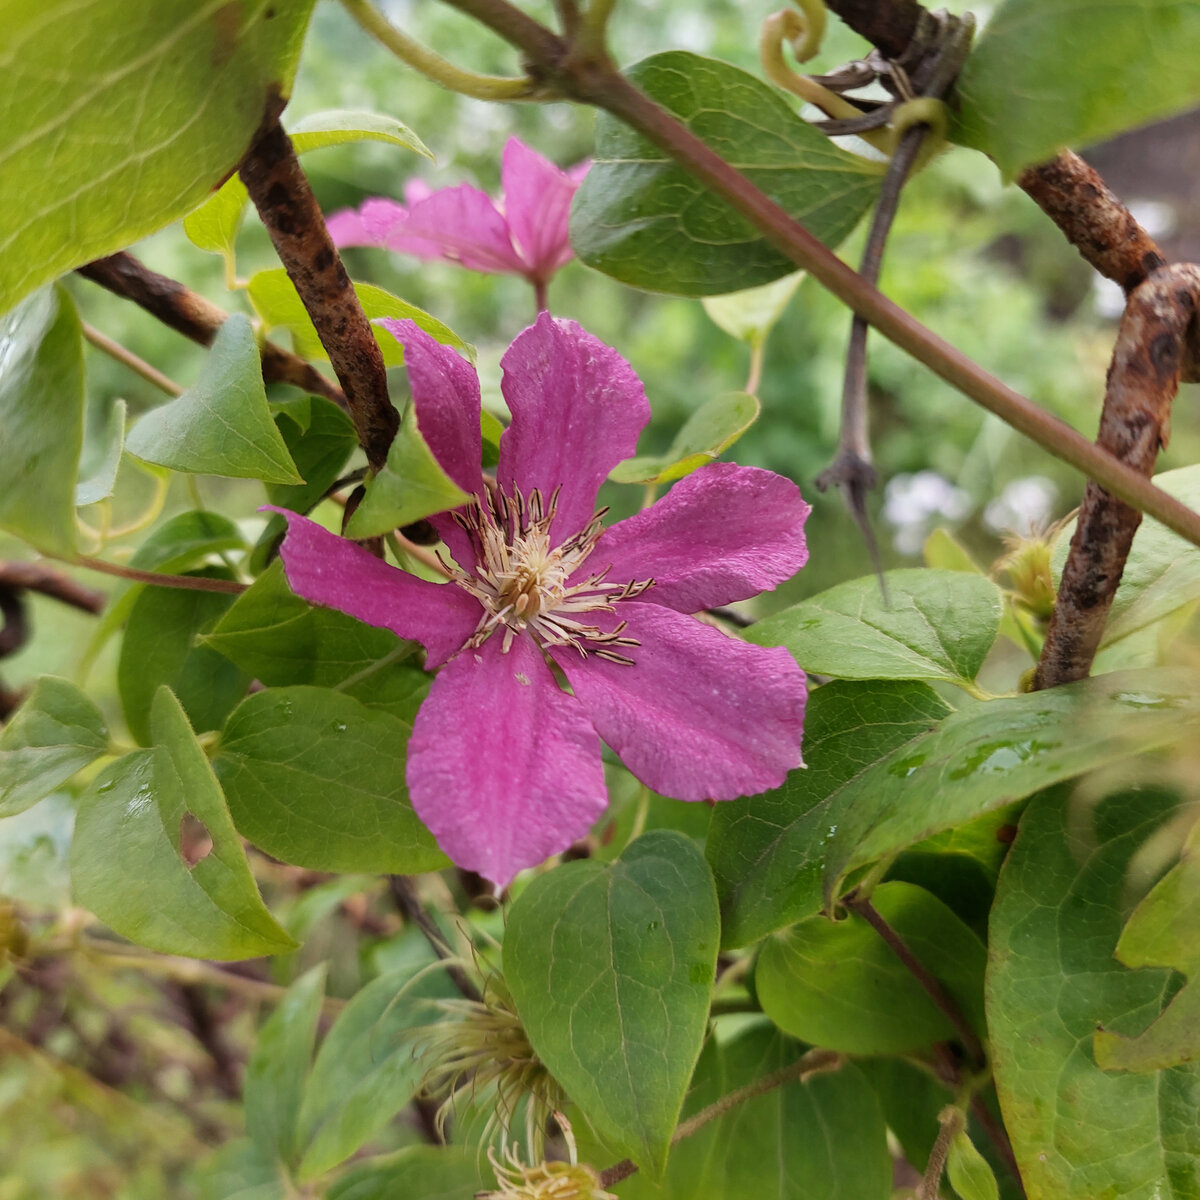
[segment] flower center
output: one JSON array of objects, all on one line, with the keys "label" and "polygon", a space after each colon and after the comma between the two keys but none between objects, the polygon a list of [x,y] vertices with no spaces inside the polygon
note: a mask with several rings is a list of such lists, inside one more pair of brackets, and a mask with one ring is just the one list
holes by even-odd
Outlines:
[{"label": "flower center", "polygon": [[626,622],[607,632],[578,618],[589,611],[615,612],[614,603],[638,597],[654,585],[652,580],[615,584],[603,582],[611,566],[574,583],[570,583],[592,552],[602,532],[601,521],[608,509],[599,510],[582,530],[554,548],[549,535],[557,507],[558,489],[546,503],[539,489],[532,490],[527,498],[517,489],[510,497],[496,490],[452,515],[471,540],[476,557],[472,571],[448,566],[453,582],[477,598],[485,611],[467,646],[478,646],[494,632],[503,629],[502,651],[507,653],[517,633],[532,632],[543,646],[573,646],[584,656],[590,654],[630,666],[634,661],[620,649],[639,645],[636,639],[622,636]]}]

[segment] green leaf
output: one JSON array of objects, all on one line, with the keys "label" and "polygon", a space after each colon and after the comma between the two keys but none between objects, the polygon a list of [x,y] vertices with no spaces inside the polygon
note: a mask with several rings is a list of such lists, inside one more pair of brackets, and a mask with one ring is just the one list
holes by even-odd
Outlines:
[{"label": "green leaf", "polygon": [[1200,1156],[1200,1064],[1150,1074],[1104,1073],[1095,1064],[1091,1045],[1097,1025],[1119,1033],[1137,1033],[1155,1017],[1174,990],[1173,972],[1163,969],[1127,970],[1113,958],[1129,901],[1130,861],[1145,839],[1173,815],[1178,798],[1159,789],[1143,787],[1097,800],[1056,788],[1039,795],[1029,806],[1001,874],[992,916],[987,996],[993,1067],[1002,1110],[1030,1200],[1091,1200],[1100,1194],[1140,1200],[1190,1200],[1198,1194],[1195,1168]]},{"label": "green leaf", "polygon": [[437,1017],[428,1005],[428,1000],[456,995],[443,972],[414,979],[415,973],[429,965],[424,961],[377,978],[360,990],[343,1010],[321,1046],[308,1081],[299,1118],[300,1140],[303,1154],[298,1173],[301,1182],[308,1182],[352,1156],[408,1103],[419,1086],[427,1066],[416,1056],[410,1030]]},{"label": "green leaf", "polygon": [[41,284],[95,258],[117,251],[187,213],[233,171],[267,112],[288,95],[313,0],[250,0],[232,7],[224,0],[165,0],[135,5],[108,0],[80,7],[74,0],[50,0],[37,4],[6,0],[0,21],[6,32],[0,72],[0,209],[6,217],[0,245],[0,313]]},{"label": "green leaf", "polygon": [[60,914],[72,904],[68,862],[75,812],[71,798],[63,791],[48,796],[36,806],[0,822],[0,896],[16,901],[23,909],[40,912],[46,910]]},{"label": "green leaf", "polygon": [[627,460],[613,469],[609,478],[618,483],[662,483],[679,479],[718,457],[745,433],[760,415],[760,403],[755,396],[742,392],[729,392],[710,399],[691,415],[680,430],[666,454],[657,456],[642,456]]},{"label": "green leaf", "polygon": [[480,1191],[479,1156],[465,1148],[454,1146],[413,1145],[389,1156],[376,1158],[356,1166],[338,1179],[326,1193],[326,1200],[397,1200],[400,1196],[422,1200],[466,1200]]},{"label": "green leaf", "polygon": [[[735,1106],[731,1111],[701,1128],[672,1154],[661,1185],[641,1172],[619,1185],[622,1200],[697,1200],[702,1197],[745,1200],[888,1200],[892,1169],[884,1120],[872,1089],[856,1066],[847,1063],[835,1073],[812,1076],[806,1083],[789,1082]],[[710,1038],[696,1068],[683,1113],[687,1118],[738,1088],[754,1083],[793,1063],[804,1049],[760,1020],[727,1039]]]},{"label": "green leaf", "polygon": [[[571,211],[571,242],[583,262],[628,284],[649,290],[693,296],[720,294],[764,284],[795,272],[795,264],[763,239],[757,230],[672,159],[614,117],[601,113],[596,122],[596,154]],[[800,118],[775,89],[731,64],[674,50],[642,60],[627,71],[628,77],[830,247],[850,232],[877,197],[883,165],[845,153]]]},{"label": "green leaf", "polygon": [[[297,353],[307,359],[327,360],[328,356],[298,294],[282,267],[256,272],[246,285],[248,298],[268,331],[284,327],[292,333]],[[476,356],[475,347],[464,341],[447,326],[423,310],[372,284],[354,283],[354,288],[367,318],[374,323],[374,331],[387,367],[403,365],[403,348],[392,334],[376,323],[383,318],[410,319],[437,341],[453,348],[473,362]]]},{"label": "green leaf", "polygon": [[976,564],[968,550],[945,527],[938,527],[929,534],[921,550],[926,567],[963,572],[971,574],[984,574],[983,570]]},{"label": "green leaf", "polygon": [[278,1164],[265,1159],[257,1147],[249,1139],[243,1138],[227,1142],[201,1162],[190,1180],[199,1190],[199,1200],[291,1200],[289,1194],[292,1190],[285,1181]]},{"label": "green leaf", "polygon": [[1165,1010],[1144,1032],[1132,1037],[1103,1030],[1097,1033],[1094,1046],[1097,1062],[1106,1070],[1152,1071],[1200,1059],[1200,945],[1196,936],[1200,926],[1200,823],[1194,825],[1179,862],[1148,894],[1131,916],[1117,944],[1116,957],[1128,967],[1171,967],[1187,975],[1189,981],[1171,1001]]},{"label": "green leaf", "polygon": [[947,1178],[961,1200],[1001,1200],[998,1184],[990,1166],[965,1131],[960,1131],[950,1144],[946,1165]]},{"label": "green leaf", "polygon": [[[232,598],[224,594],[185,589],[146,587],[133,601],[118,660],[117,685],[125,719],[134,738],[144,746],[151,740],[150,717],[157,690],[161,684],[169,684],[194,727],[203,732],[218,729],[246,691],[252,677],[199,640],[231,606]],[[228,577],[228,572],[210,570],[198,573],[208,577]]]},{"label": "green leaf", "polygon": [[8,817],[20,812],[45,797],[108,749],[108,732],[103,716],[93,702],[71,682],[52,676],[42,676],[36,683],[26,700],[0,731],[0,817]]},{"label": "green leaf", "polygon": [[174,400],[144,415],[127,437],[126,450],[142,460],[179,471],[264,480],[269,483],[304,484],[272,419],[262,378],[260,354],[248,317],[234,313],[222,324],[206,358],[198,382]]},{"label": "green leaf", "polygon": [[411,808],[404,777],[409,726],[385,712],[373,711],[347,694],[321,687],[272,688],[249,696],[228,719],[214,763],[239,830],[256,845],[284,861],[318,870],[384,872],[413,874],[440,868],[447,861]]},{"label": "green leaf", "polygon": [[711,874],[694,842],[680,834],[656,830],[637,839],[612,863],[574,862],[534,879],[512,906],[504,939],[505,977],[535,1052],[616,1153],[629,1155],[643,1168],[659,1176],[703,1040],[719,940],[719,918]]},{"label": "green leaf", "polygon": [[807,671],[848,679],[902,679],[943,680],[969,686],[978,672],[999,628],[1002,607],[1000,590],[987,577],[956,571],[905,569],[886,573],[888,596],[885,604],[875,575],[838,585],[752,626],[745,635],[749,641],[766,646],[784,645]]},{"label": "green leaf", "polygon": [[[1110,765],[1136,753],[1188,740],[1200,726],[1200,694],[1193,671],[1168,668],[1114,673],[1033,694],[965,704],[952,714],[923,684],[896,692],[881,685],[825,685],[810,699],[805,747],[810,769],[793,772],[780,790],[716,806],[708,847],[722,900],[727,945],[745,944],[832,904],[849,873],[1061,780]],[[819,698],[833,687],[839,687],[828,707]]]},{"label": "green leaf", "polygon": [[268,483],[266,489],[270,503],[302,513],[308,512],[340,476],[350,456],[358,445],[355,429],[348,416],[336,405],[321,397],[308,397],[310,404],[308,423],[303,430],[289,417],[276,421],[289,455],[306,483],[299,485]]},{"label": "green leaf", "polygon": [[100,455],[86,478],[80,480],[76,486],[74,502],[77,507],[83,507],[108,498],[113,494],[124,445],[126,414],[126,402],[118,398],[111,407],[103,436]]},{"label": "green leaf", "polygon": [[[755,988],[765,1014],[786,1032],[808,1043],[852,1054],[907,1054],[956,1036],[953,1027],[885,941],[864,918],[852,912],[836,922],[820,917],[809,918],[767,940],[762,949],[755,972]],[[900,881],[877,886],[869,899],[879,913],[901,937],[928,971],[940,981],[977,1032],[983,1033],[983,979],[987,953],[982,942],[947,906],[923,889]]]},{"label": "green leaf", "polygon": [[753,347],[761,346],[783,313],[805,276],[805,272],[797,272],[764,285],[721,295],[704,297],[701,302],[707,314],[722,330]]},{"label": "green leaf", "polygon": [[437,461],[418,427],[415,408],[410,408],[391,446],[384,466],[367,485],[364,497],[346,525],[345,534],[352,538],[365,538],[383,534],[436,513],[452,510],[466,503],[471,498],[446,473]]},{"label": "green leaf", "polygon": [[[81,326],[72,301],[63,288],[53,287],[37,293],[0,319],[0,441],[4,448],[5,480],[0,492],[0,527],[51,553],[69,556],[75,551],[75,493],[78,461],[83,442],[84,374]],[[0,253],[0,289],[11,262]],[[0,81],[0,114],[3,110],[2,91],[4,84]],[[6,222],[12,221],[12,211],[6,211]]]},{"label": "green leaf", "polygon": [[246,1129],[257,1149],[268,1161],[291,1165],[299,1155],[298,1120],[324,996],[326,965],[322,964],[311,969],[293,983],[275,1010],[259,1031],[247,1068],[245,1087]]},{"label": "green leaf", "polygon": [[[80,801],[71,853],[72,880],[78,901],[121,935],[157,951],[216,959],[238,959],[282,952],[296,947],[263,905],[216,779],[178,701],[165,686],[157,692],[151,717],[154,748],[127,754],[100,773]],[[181,826],[188,813],[203,825],[214,845],[206,857],[189,866],[181,854]]]},{"label": "green leaf", "polygon": [[1008,0],[997,9],[957,81],[958,113],[953,138],[990,154],[1006,174],[1013,175],[1023,166],[1052,158],[1062,147],[1088,145],[1200,102],[1200,75],[1196,72],[1193,51],[1200,39],[1200,4],[1193,0],[1115,0],[1099,5],[1087,0]]},{"label": "green leaf", "polygon": [[[394,118],[371,112],[354,110],[331,110],[312,114],[296,124],[289,134],[297,154],[329,146],[366,140],[382,141],[409,149],[432,160],[433,155],[411,129]],[[229,278],[233,279],[235,241],[248,201],[248,194],[239,176],[234,173],[210,198],[183,219],[184,233],[197,248],[222,254],[226,261]]]}]

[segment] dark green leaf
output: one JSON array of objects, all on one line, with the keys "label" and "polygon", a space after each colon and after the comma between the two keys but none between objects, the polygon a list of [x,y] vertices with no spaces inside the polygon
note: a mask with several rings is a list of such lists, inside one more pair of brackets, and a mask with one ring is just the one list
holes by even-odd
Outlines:
[{"label": "dark green leaf", "polygon": [[68,680],[44,675],[37,682],[22,706],[7,722],[0,733],[0,817],[8,817],[22,811],[46,796],[106,751],[108,746],[108,732],[103,716],[90,699]]},{"label": "dark green leaf", "polygon": [[[835,923],[823,917],[813,917],[773,936],[765,943],[757,961],[754,984],[764,1011],[784,1031],[809,1043],[853,1054],[902,1054],[916,1052],[932,1042],[955,1038],[953,1027],[893,951],[865,919],[852,912]],[[874,889],[870,902],[947,991],[978,1033],[983,1033],[983,978],[987,953],[981,941],[953,912],[928,892],[905,882],[888,882]]]},{"label": "dark green leaf", "polygon": [[0,256],[0,313],[38,286],[92,259],[119,250],[190,211],[233,170],[268,111],[288,95],[313,0],[247,0],[233,8],[222,0],[165,0],[133,5],[110,0],[81,7],[72,0],[28,4],[17,1],[4,5],[5,53],[0,79],[0,209],[5,215],[3,252]]},{"label": "dark green leaf", "polygon": [[[81,799],[71,851],[72,882],[78,900],[119,933],[133,941],[163,952],[218,959],[236,959],[283,952],[295,946],[263,905],[218,784],[177,700],[165,686],[156,694],[152,716],[153,749],[129,753],[101,772]],[[213,845],[207,856],[189,866],[181,852],[181,826],[188,813],[203,825]]]},{"label": "dark green leaf", "polygon": [[199,381],[174,400],[144,415],[130,433],[125,446],[130,453],[148,462],[180,471],[259,479],[270,483],[299,484],[304,483],[270,414],[262,377],[260,354],[250,322],[243,314],[233,314],[223,323],[206,358]]},{"label": "dark green leaf", "polygon": [[372,1159],[355,1167],[337,1180],[326,1194],[326,1200],[397,1200],[402,1197],[424,1200],[467,1200],[479,1191],[482,1182],[477,1154],[460,1147],[447,1146],[413,1145],[389,1156]]},{"label": "dark green leaf", "polygon": [[247,697],[228,720],[214,765],[227,794],[235,823],[243,834],[261,848],[284,861],[318,870],[418,873],[439,868],[447,861],[411,808],[404,779],[408,726],[388,713],[372,710],[344,692],[312,687],[273,688]]},{"label": "dark green leaf", "polygon": [[1005,1121],[1030,1200],[1091,1200],[1103,1194],[1144,1200],[1190,1200],[1197,1195],[1196,1163],[1200,1160],[1200,1064],[1150,1074],[1104,1073],[1094,1062],[1092,1044],[1097,1025],[1119,1033],[1139,1033],[1174,991],[1172,972],[1165,969],[1128,970],[1113,958],[1127,909],[1130,861],[1141,844],[1172,815],[1178,799],[1156,788],[1119,792],[1100,801],[1057,788],[1036,797],[1022,818],[1020,831],[1002,871],[992,918],[987,1000],[994,1072]]},{"label": "dark green leaf", "polygon": [[692,840],[671,831],[654,831],[633,842],[614,863],[573,862],[535,879],[511,907],[504,942],[505,977],[535,1052],[606,1141],[656,1175],[662,1172],[670,1140],[703,1039],[719,939],[719,919],[710,871]]},{"label": "dark green leaf", "polygon": [[944,680],[967,685],[975,677],[996,636],[1001,616],[1001,592],[987,577],[956,571],[905,569],[886,573],[888,596],[886,605],[875,575],[839,585],[759,622],[747,631],[747,640],[766,646],[784,645],[806,670],[846,679],[903,679]]},{"label": "dark green leaf", "polygon": [[[765,242],[757,230],[663,152],[615,118],[601,112],[597,120],[595,159],[572,208],[571,241],[583,262],[635,287],[690,296],[722,294],[763,284],[795,271],[795,263]],[[775,89],[732,65],[679,50],[646,58],[629,69],[628,77],[828,245],[835,245],[849,233],[876,198],[882,175],[881,165],[846,153],[801,119]]]},{"label": "dark green leaf", "polygon": [[1024,166],[1051,158],[1063,147],[1087,145],[1200,102],[1200,74],[1195,69],[1194,48],[1200,41],[1200,4],[1192,0],[1113,0],[1098,6],[1090,0],[1006,0],[993,15],[956,83],[959,109],[955,138],[990,154],[1008,175]]},{"label": "dark green leaf", "polygon": [[331,402],[321,397],[310,397],[309,419],[303,431],[290,417],[279,423],[280,431],[290,456],[306,482],[301,485],[267,483],[267,496],[273,504],[302,513],[309,511],[341,475],[346,463],[358,444],[353,424],[343,411]]},{"label": "dark green leaf", "polygon": [[96,503],[111,496],[114,490],[124,444],[126,413],[126,401],[118,399],[112,403],[103,435],[99,458],[93,463],[87,476],[79,481],[76,487],[74,501],[78,508]]},{"label": "dark green leaf", "polygon": [[[0,443],[3,447],[5,480],[0,490],[0,526],[45,551],[69,556],[75,549],[75,495],[77,467],[83,439],[84,377],[81,327],[72,300],[62,288],[54,287],[38,292],[0,320]],[[0,253],[0,311],[7,307],[2,296],[5,270],[12,266],[10,257]],[[4,83],[0,82],[0,111],[2,115]],[[0,80],[12,73],[0,71]],[[0,116],[0,130],[7,131]]]}]

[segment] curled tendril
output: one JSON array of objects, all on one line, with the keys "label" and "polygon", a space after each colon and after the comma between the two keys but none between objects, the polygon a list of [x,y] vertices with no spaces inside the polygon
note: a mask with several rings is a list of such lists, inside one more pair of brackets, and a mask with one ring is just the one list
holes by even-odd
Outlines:
[{"label": "curled tendril", "polygon": [[893,154],[907,130],[924,125],[927,129],[914,170],[919,170],[945,149],[948,143],[948,122],[947,107],[944,101],[930,97],[916,97],[902,102],[893,109],[888,128],[891,141],[890,149]]},{"label": "curled tendril", "polygon": [[793,17],[800,17],[800,31],[791,37],[793,52],[797,61],[801,63],[811,60],[819,51],[825,32],[827,12],[824,0],[794,0],[802,15],[793,13]]}]

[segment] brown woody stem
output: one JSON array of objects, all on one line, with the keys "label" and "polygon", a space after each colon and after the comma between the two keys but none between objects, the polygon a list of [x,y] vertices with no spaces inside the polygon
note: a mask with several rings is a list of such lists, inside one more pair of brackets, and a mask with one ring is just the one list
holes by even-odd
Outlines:
[{"label": "brown woody stem", "polygon": [[308,313],[344,391],[350,414],[371,467],[381,469],[399,425],[399,416],[389,400],[383,355],[328,231],[290,139],[276,119],[259,131],[240,167],[240,175],[281,260]]},{"label": "brown woody stem", "polygon": [[18,561],[0,562],[0,589],[35,591],[68,605],[93,614],[101,612],[106,602],[106,596],[102,593],[83,586],[66,576],[40,563]]},{"label": "brown woody stem", "polygon": [[[1160,446],[1168,441],[1171,404],[1177,392],[1190,331],[1194,328],[1200,299],[1200,266],[1178,265],[1159,269],[1132,291],[1119,329],[1109,373],[1097,444],[1146,477],[1152,474]],[[1035,690],[1078,680],[1088,676],[1142,513],[1089,481],[1059,587],[1058,596],[1033,684]]]},{"label": "brown woody stem", "polygon": [[122,565],[79,554],[70,562],[88,569],[133,581],[161,587],[239,595],[246,590],[248,585],[234,580],[186,575],[179,575],[150,571]]}]

